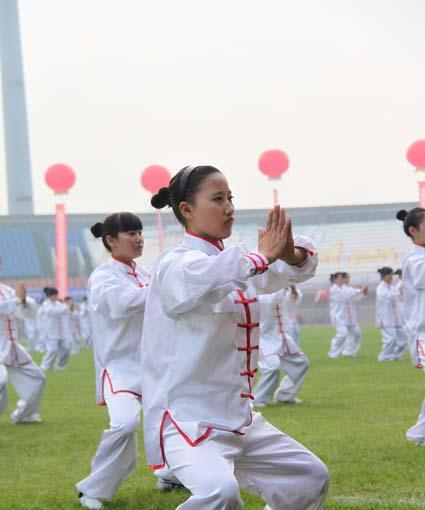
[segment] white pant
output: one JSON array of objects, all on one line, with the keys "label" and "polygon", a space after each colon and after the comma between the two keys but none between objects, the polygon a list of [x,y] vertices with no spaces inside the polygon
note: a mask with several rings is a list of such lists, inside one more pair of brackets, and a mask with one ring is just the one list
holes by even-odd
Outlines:
[{"label": "white pant", "polygon": [[7,380],[7,370],[5,366],[0,364],[0,414],[4,412],[7,407],[8,403]]},{"label": "white pant", "polygon": [[387,361],[398,360],[402,357],[407,346],[407,336],[403,328],[381,328],[382,342],[382,347],[381,351],[378,356],[378,361]]},{"label": "white pant", "polygon": [[176,510],[239,510],[243,508],[240,496],[240,488],[261,496],[273,510],[318,510],[323,507],[328,485],[328,472],[326,466],[313,454],[301,445],[272,426],[258,413],[253,413],[253,422],[245,431],[245,435],[237,435],[232,432],[214,430],[208,439],[192,448],[171,423],[164,431],[164,448],[167,464],[174,474],[193,495]]},{"label": "white pant", "polygon": [[138,450],[137,443],[137,437],[141,407],[140,398],[129,393],[112,393],[108,384],[104,385],[104,396],[110,419],[110,429],[104,431],[102,438],[92,462],[90,475],[76,485],[78,491],[89,497],[108,500],[112,498],[124,478],[130,475],[136,467]]},{"label": "white pant", "polygon": [[336,326],[336,334],[331,342],[331,348],[328,354],[329,357],[334,358],[338,358],[342,354],[343,356],[352,357],[356,356],[361,346],[361,330],[358,325],[352,326],[340,326]]},{"label": "white pant", "polygon": [[71,347],[70,352],[73,355],[78,355],[80,351],[81,344],[81,340],[79,335],[77,334],[73,334],[72,337]]},{"label": "white pant", "polygon": [[8,366],[6,367],[0,366],[0,413],[4,411],[8,405],[7,386],[7,380],[9,379],[19,397],[16,408],[10,418],[15,423],[21,423],[36,420],[39,416],[39,412],[46,378],[43,372],[33,361],[27,364],[19,366]]},{"label": "white pant", "polygon": [[60,369],[64,369],[67,365],[70,352],[70,348],[68,340],[48,340],[46,343],[47,352],[45,354],[41,363],[41,367],[45,372],[51,369],[56,359],[56,368]]},{"label": "white pant", "polygon": [[[282,358],[277,355],[268,356],[262,359],[259,364],[261,371],[261,376],[254,390],[255,403],[269,404],[274,398],[279,402],[293,402],[300,390],[304,382],[309,366],[309,361],[303,352],[295,354],[285,354]],[[286,373],[279,386],[280,371],[284,370]]]},{"label": "white pant", "polygon": [[[140,398],[130,393],[119,393],[113,394],[108,384],[104,385],[104,395],[110,419],[110,429],[104,431],[102,438],[92,462],[90,475],[76,485],[78,491],[89,497],[107,500],[111,500],[123,479],[129,476],[136,469],[138,454],[138,432],[140,413],[142,408]],[[167,469],[163,469],[156,473],[159,478],[163,478],[174,483],[178,483]]]},{"label": "white pant", "polygon": [[412,427],[406,432],[406,438],[411,441],[420,442],[425,442],[425,399],[422,404],[420,413],[416,424]]}]

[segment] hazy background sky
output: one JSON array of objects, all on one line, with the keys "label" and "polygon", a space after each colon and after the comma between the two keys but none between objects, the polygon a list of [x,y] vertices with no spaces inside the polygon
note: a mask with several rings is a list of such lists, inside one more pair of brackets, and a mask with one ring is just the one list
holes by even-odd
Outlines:
[{"label": "hazy background sky", "polygon": [[[239,208],[263,208],[271,205],[271,185],[256,167],[261,151],[275,147],[285,150],[291,159],[290,169],[279,184],[282,202],[290,207],[413,201],[418,197],[413,171],[405,159],[405,150],[414,139],[425,138],[425,2],[421,0],[213,0],[19,0],[29,123],[35,205],[36,213],[51,213],[54,199],[44,182],[45,168],[56,162],[68,163],[77,171],[77,182],[68,199],[68,210],[74,213],[125,210],[150,211],[148,194],[138,185],[141,169],[153,163],[166,165],[172,172],[187,164],[214,164],[224,171],[229,180]],[[6,205],[3,137],[0,137],[0,213],[6,213]]]}]

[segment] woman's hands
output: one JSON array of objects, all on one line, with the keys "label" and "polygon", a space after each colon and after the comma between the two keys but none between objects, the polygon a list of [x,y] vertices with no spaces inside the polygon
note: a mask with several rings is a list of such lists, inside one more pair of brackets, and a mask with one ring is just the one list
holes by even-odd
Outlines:
[{"label": "woman's hands", "polygon": [[269,213],[266,228],[260,228],[259,233],[258,248],[260,253],[267,259],[269,264],[277,260],[278,258],[292,265],[296,265],[304,261],[307,255],[304,249],[295,248],[293,239],[292,230],[291,218],[286,216],[285,210],[276,205]]}]

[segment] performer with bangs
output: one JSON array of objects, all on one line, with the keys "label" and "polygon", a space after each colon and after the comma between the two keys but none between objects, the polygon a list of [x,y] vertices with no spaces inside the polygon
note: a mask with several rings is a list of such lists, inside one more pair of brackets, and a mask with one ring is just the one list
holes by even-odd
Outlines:
[{"label": "performer with bangs", "polygon": [[[123,479],[131,474],[136,467],[138,451],[137,437],[141,407],[140,343],[144,319],[144,312],[150,276],[146,269],[136,264],[135,259],[142,255],[143,245],[142,224],[139,218],[131,213],[116,213],[107,217],[103,223],[97,223],[90,228],[95,238],[102,238],[103,245],[111,255],[109,260],[95,269],[89,278],[88,287],[88,303],[93,335],[93,346],[96,374],[96,397],[98,405],[107,407],[110,419],[110,428],[104,432],[91,466],[91,474],[77,484],[80,504],[84,507],[94,509],[102,509],[102,500],[111,500]],[[163,473],[162,475],[169,487],[179,483],[173,477],[170,481]]]}]

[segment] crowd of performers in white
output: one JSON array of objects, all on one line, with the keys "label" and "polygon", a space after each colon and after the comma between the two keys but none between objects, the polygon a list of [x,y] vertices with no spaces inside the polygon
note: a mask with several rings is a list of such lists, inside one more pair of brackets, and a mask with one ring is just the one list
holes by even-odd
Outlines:
[{"label": "crowd of performers in white", "polygon": [[[258,411],[274,401],[284,404],[301,404],[298,395],[309,369],[309,361],[301,348],[299,312],[303,296],[297,284],[314,277],[319,255],[311,238],[292,235],[291,219],[277,206],[270,211],[266,226],[260,230],[257,251],[253,252],[241,244],[225,247],[222,241],[231,235],[234,209],[226,177],[213,166],[185,167],[174,176],[168,188],[161,188],[150,203],[158,209],[169,205],[185,230],[181,244],[163,251],[151,269],[135,264],[143,249],[142,222],[132,213],[114,213],[90,229],[95,237],[101,239],[111,258],[93,271],[88,283],[87,298],[77,305],[71,298],[60,300],[56,288],[45,288],[46,299],[39,306],[20,285],[15,290],[0,283],[0,413],[8,407],[7,379],[20,397],[10,419],[15,424],[41,421],[39,412],[48,370],[66,370],[69,356],[77,354],[81,348],[94,348],[97,405],[107,406],[111,428],[105,430],[92,461],[90,473],[76,485],[81,506],[100,510],[103,501],[111,500],[123,480],[135,470],[138,454],[138,429],[142,411],[146,458],[157,479],[157,489],[168,490],[184,486],[191,496],[177,508],[184,510],[242,509],[241,488],[262,496],[268,510],[318,510],[323,507],[328,487],[328,470],[321,460],[301,444],[272,426]],[[385,266],[379,270],[381,280],[376,290],[376,323],[383,337],[378,362],[397,361],[408,351],[415,368],[425,366],[425,209],[418,208],[396,214],[414,245],[399,272]],[[355,305],[368,294],[368,287],[351,287],[349,273],[338,272],[330,276],[329,304],[331,322],[335,329],[328,354],[329,358],[356,357],[361,348],[362,336]],[[425,399],[417,423],[407,431],[406,438],[418,445],[425,445]],[[31,359],[30,350],[44,353],[40,367]],[[26,348],[17,340],[25,337]]]}]

